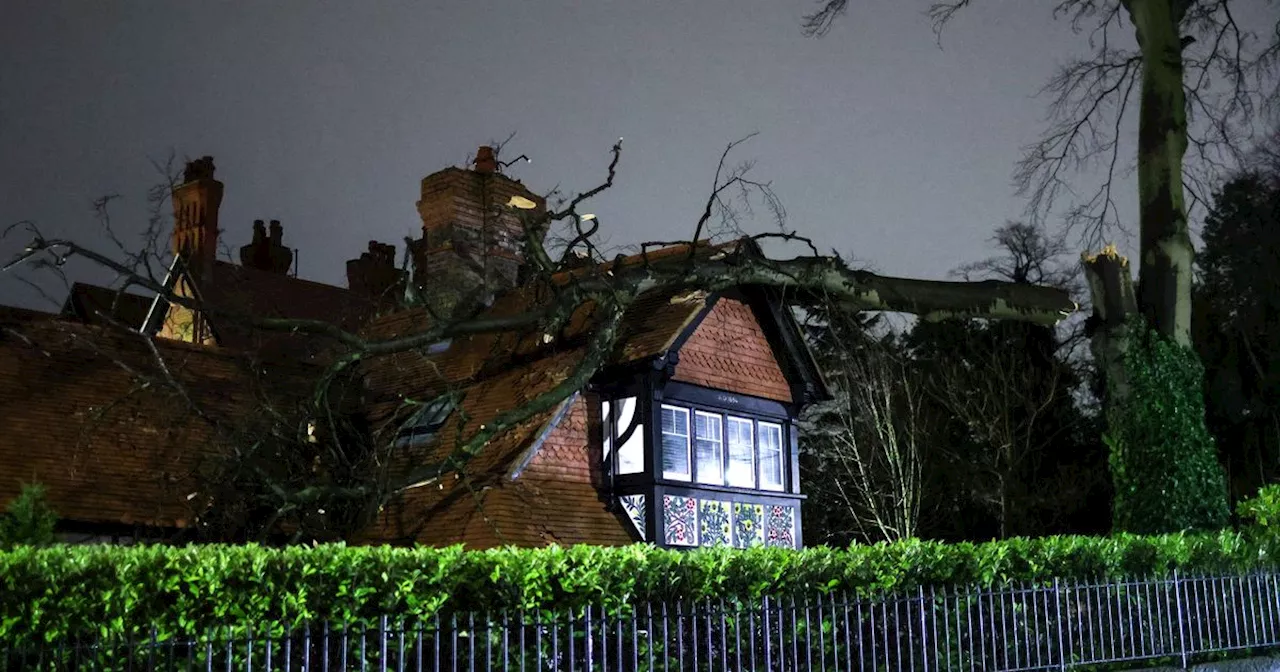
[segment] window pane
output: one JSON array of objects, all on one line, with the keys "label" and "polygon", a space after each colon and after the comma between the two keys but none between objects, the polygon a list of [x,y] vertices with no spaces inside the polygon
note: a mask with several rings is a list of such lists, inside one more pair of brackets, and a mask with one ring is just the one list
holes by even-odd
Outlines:
[{"label": "window pane", "polygon": [[760,422],[758,426],[758,434],[760,458],[760,485],[761,489],[781,490],[783,486],[783,459],[781,426],[776,424]]},{"label": "window pane", "polygon": [[455,405],[455,399],[448,396],[442,396],[424,404],[421,408],[406,424],[401,426],[394,444],[397,448],[424,444],[430,442],[438,431],[444,426]]},{"label": "window pane", "polygon": [[638,410],[637,397],[627,397],[617,400],[618,428],[618,456],[617,473],[622,474],[639,473],[643,471],[643,451],[645,424]]},{"label": "window pane", "polygon": [[600,404],[602,439],[602,452],[606,466],[612,458],[612,447],[615,433],[610,400],[602,400]]},{"label": "window pane", "polygon": [[753,423],[746,419],[730,417],[728,421],[728,450],[729,454],[728,475],[728,484],[732,486],[751,488],[755,486],[755,469]]},{"label": "window pane", "polygon": [[689,431],[689,414],[687,409],[663,405],[661,410],[662,426],[662,451],[664,476],[683,480],[690,480]]},{"label": "window pane", "polygon": [[697,478],[700,483],[723,484],[723,433],[721,416],[714,414],[699,412],[696,415],[696,436]]}]

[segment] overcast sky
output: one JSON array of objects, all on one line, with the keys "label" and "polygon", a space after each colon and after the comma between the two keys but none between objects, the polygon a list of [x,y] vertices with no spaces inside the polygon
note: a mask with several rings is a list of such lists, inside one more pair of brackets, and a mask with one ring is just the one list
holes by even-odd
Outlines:
[{"label": "overcast sky", "polygon": [[[345,285],[344,264],[374,239],[398,244],[421,231],[415,208],[419,179],[437,169],[462,164],[478,145],[518,132],[506,155],[528,154],[534,161],[511,172],[536,191],[586,189],[601,180],[612,142],[626,137],[617,186],[592,204],[612,245],[687,237],[708,191],[717,159],[726,142],[759,131],[735,156],[755,161],[754,178],[770,181],[788,212],[788,226],[888,274],[942,279],[954,266],[986,256],[992,227],[1023,212],[1009,179],[1020,149],[1041,130],[1046,102],[1033,96],[1058,63],[1085,50],[1084,39],[1050,16],[1051,3],[1010,0],[981,1],[958,16],[937,48],[920,1],[856,0],[852,11],[822,40],[801,36],[800,17],[815,6],[803,0],[408,2],[174,2],[6,2],[0,41],[0,223],[34,219],[46,232],[100,243],[90,204],[96,196],[119,193],[113,222],[121,234],[136,235],[145,220],[145,191],[159,180],[152,159],[213,155],[226,192],[221,214],[222,242],[235,248],[249,241],[252,219],[280,219],[304,278]],[[35,292],[0,276],[0,303],[42,306]],[[71,268],[76,279],[102,281],[107,278],[82,264]],[[27,241],[12,236],[0,244],[6,258]],[[1121,195],[1122,213],[1131,220],[1137,209],[1132,197]],[[762,215],[755,230],[772,226]]]}]

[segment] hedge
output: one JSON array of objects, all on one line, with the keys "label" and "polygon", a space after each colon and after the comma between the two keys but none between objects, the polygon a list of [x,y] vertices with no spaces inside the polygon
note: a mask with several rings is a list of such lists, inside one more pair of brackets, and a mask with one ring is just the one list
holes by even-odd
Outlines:
[{"label": "hedge", "polygon": [[1243,572],[1271,568],[1280,546],[1273,535],[1222,533],[1192,535],[1040,538],[953,544],[913,541],[835,549],[705,549],[683,552],[638,545],[616,548],[590,547],[464,551],[459,549],[323,546],[274,549],[255,546],[61,546],[0,551],[0,640],[18,646],[70,636],[138,637],[155,625],[161,638],[199,633],[207,627],[269,622],[295,625],[324,619],[369,624],[382,614],[412,619],[453,611],[573,610],[592,603],[612,610],[635,603],[717,598],[732,602],[756,601],[765,595],[861,594],[960,584],[989,586],[1017,582],[1044,582],[1053,579],[1102,579],[1166,574],[1176,569],[1188,574]]}]

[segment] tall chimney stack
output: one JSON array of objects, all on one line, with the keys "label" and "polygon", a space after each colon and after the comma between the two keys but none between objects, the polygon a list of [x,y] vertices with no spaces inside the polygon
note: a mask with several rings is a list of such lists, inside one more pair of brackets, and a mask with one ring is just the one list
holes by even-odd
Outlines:
[{"label": "tall chimney stack", "polygon": [[214,178],[215,167],[211,155],[187,162],[183,174],[183,182],[173,189],[174,224],[172,240],[174,253],[183,257],[189,272],[196,277],[208,277],[215,259],[218,229],[218,214],[224,191],[224,184]]},{"label": "tall chimney stack", "polygon": [[[480,146],[471,170],[450,167],[427,176],[421,182],[420,200],[416,203],[423,227],[423,237],[410,247],[415,269],[415,283],[434,309],[445,314],[456,309],[467,309],[467,303],[515,286],[524,262],[525,234],[521,216],[537,218],[545,213],[545,200],[529,191],[522,183],[500,173],[493,147]],[[514,198],[526,208],[516,212],[509,205]]]}]

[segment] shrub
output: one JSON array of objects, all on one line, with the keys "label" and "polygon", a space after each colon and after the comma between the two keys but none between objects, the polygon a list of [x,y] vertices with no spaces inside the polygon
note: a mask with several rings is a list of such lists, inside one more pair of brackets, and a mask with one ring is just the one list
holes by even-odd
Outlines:
[{"label": "shrub", "polygon": [[54,541],[54,528],[58,517],[46,501],[44,486],[36,484],[24,484],[20,493],[7,507],[5,516],[0,519],[0,549],[6,549],[19,545],[47,545]]},{"label": "shrub", "polygon": [[1280,484],[1263,486],[1255,497],[1239,502],[1237,509],[1238,513],[1242,519],[1259,527],[1273,530],[1280,526]]}]

